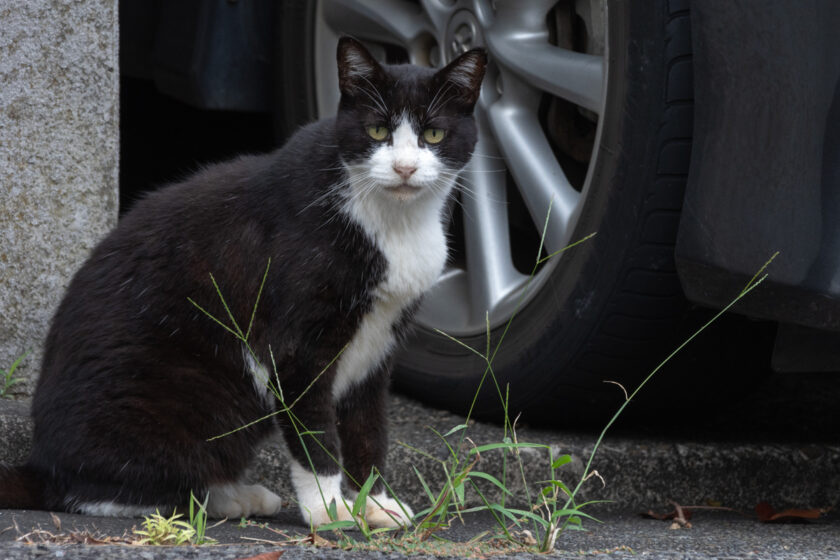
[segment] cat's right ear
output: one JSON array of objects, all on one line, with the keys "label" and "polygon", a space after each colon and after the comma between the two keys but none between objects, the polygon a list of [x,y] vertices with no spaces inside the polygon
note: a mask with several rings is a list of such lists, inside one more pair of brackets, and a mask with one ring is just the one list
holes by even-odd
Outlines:
[{"label": "cat's right ear", "polygon": [[447,88],[455,86],[451,96],[453,100],[472,110],[480,95],[481,84],[484,76],[487,63],[487,55],[485,50],[481,48],[474,48],[460,55],[443,69],[439,70],[435,77],[439,88]]},{"label": "cat's right ear", "polygon": [[349,37],[343,37],[338,41],[337,58],[339,77],[339,87],[342,95],[353,96],[355,92],[370,88],[372,83],[376,83],[381,76],[383,71],[381,66],[361,43]]}]

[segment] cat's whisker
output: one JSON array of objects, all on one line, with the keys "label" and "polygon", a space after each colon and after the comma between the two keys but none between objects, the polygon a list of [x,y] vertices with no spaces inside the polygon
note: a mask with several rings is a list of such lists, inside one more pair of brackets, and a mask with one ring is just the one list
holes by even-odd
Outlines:
[{"label": "cat's whisker", "polygon": [[336,184],[317,197],[309,204],[303,207],[297,214],[299,216],[313,207],[319,206],[330,198],[336,196],[345,185],[347,180],[346,180]]},{"label": "cat's whisker", "polygon": [[358,201],[362,202],[366,202],[375,191],[376,189],[376,182],[371,181],[363,185],[360,185],[360,188],[355,197]]},{"label": "cat's whisker", "polygon": [[[371,89],[363,88],[361,90],[368,95],[368,96],[374,103],[383,113],[383,116],[387,116],[388,112],[386,104],[381,94],[376,86],[365,76],[361,76],[362,78]],[[375,93],[375,97],[372,93],[371,92]]]},{"label": "cat's whisker", "polygon": [[502,173],[508,171],[504,168],[500,169],[478,170],[471,170],[468,172],[464,172],[462,171],[456,172],[445,170],[439,171],[439,174],[444,175],[444,174],[451,178],[452,176],[459,177],[465,177],[472,174]]},{"label": "cat's whisker", "polygon": [[[462,176],[455,174],[453,182],[458,191],[464,193],[465,196],[468,196],[475,200],[479,200],[479,193],[473,188],[474,186],[472,182]],[[481,198],[497,204],[507,204],[507,200],[498,198],[493,196],[481,195]],[[452,180],[451,178],[446,178],[447,181]]]},{"label": "cat's whisker", "polygon": [[382,109],[374,106],[370,104],[363,104],[362,107],[369,109],[374,113],[380,114],[382,113]]},{"label": "cat's whisker", "polygon": [[476,153],[474,152],[471,157],[474,158],[478,157],[487,159],[491,159],[500,160],[504,161],[505,158],[501,156],[497,156],[486,154]]},{"label": "cat's whisker", "polygon": [[[459,198],[460,197],[455,197],[452,211],[454,212],[454,208],[455,206],[459,207],[463,215],[468,219],[472,220],[473,218],[470,213]],[[452,215],[449,216],[452,218]]]},{"label": "cat's whisker", "polygon": [[339,171],[346,171],[347,167],[344,165],[339,165],[339,166],[323,168],[318,169],[318,171],[322,172]]},{"label": "cat's whisker", "polygon": [[468,173],[468,174],[479,173],[495,173],[506,172],[508,168],[501,168],[497,169],[470,169]]},{"label": "cat's whisker", "polygon": [[347,173],[342,180],[331,185],[324,193],[317,197],[309,204],[299,211],[298,216],[313,207],[322,205],[325,202],[334,197],[343,197],[346,191],[346,187],[350,185],[360,177],[365,178],[370,174],[365,169],[357,171],[355,176],[348,173],[348,166],[339,166],[331,170],[343,170]]},{"label": "cat's whisker", "polygon": [[452,83],[447,81],[440,87],[438,89],[428,107],[426,111],[426,116],[433,116],[438,107],[446,101],[441,101],[441,97],[447,93],[453,86]]}]

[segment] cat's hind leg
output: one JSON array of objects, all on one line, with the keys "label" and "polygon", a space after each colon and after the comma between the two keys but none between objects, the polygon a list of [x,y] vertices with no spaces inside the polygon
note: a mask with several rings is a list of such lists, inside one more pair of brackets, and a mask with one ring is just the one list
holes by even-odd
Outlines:
[{"label": "cat's hind leg", "polygon": [[87,515],[105,517],[140,517],[150,515],[161,508],[160,507],[124,504],[113,501],[83,502],[76,502],[72,499],[68,501],[71,511],[75,511]]},{"label": "cat's hind leg", "polygon": [[275,515],[281,510],[282,502],[280,497],[261,485],[251,485],[236,483],[212,485],[208,490],[207,515],[214,518],[234,518],[255,516],[264,517],[271,517]]}]

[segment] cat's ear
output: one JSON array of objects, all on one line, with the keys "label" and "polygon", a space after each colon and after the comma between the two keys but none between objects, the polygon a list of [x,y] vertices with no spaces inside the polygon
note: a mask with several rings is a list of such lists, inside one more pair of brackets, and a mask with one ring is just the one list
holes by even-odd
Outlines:
[{"label": "cat's ear", "polygon": [[442,69],[434,77],[440,88],[454,88],[454,95],[452,99],[472,109],[479,97],[481,84],[484,76],[487,62],[486,50],[480,48],[476,48],[465,52]]},{"label": "cat's ear", "polygon": [[343,37],[338,41],[337,56],[339,79],[339,87],[342,94],[353,95],[356,90],[369,88],[371,83],[376,83],[382,75],[383,69],[364,46],[359,42],[349,37]]}]

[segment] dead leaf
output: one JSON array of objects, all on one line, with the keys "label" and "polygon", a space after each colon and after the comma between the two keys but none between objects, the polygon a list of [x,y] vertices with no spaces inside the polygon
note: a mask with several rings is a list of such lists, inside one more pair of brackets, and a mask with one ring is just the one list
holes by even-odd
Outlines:
[{"label": "dead leaf", "polygon": [[303,543],[313,545],[317,547],[330,547],[334,548],[337,546],[333,542],[321,536],[316,533],[310,533],[303,541]]},{"label": "dead leaf", "polygon": [[804,509],[792,508],[777,512],[768,502],[761,502],[755,506],[755,512],[760,522],[767,523],[771,523],[794,522],[807,520],[818,519],[821,515],[821,510],[817,508]]},{"label": "dead leaf", "polygon": [[525,529],[520,532],[514,532],[512,533],[515,537],[519,538],[520,541],[527,546],[535,546],[538,544],[531,531],[527,529]]},{"label": "dead leaf", "polygon": [[656,513],[651,510],[640,514],[644,517],[665,521],[671,520],[674,522],[670,525],[670,529],[690,528],[693,526],[689,521],[693,516],[691,509],[702,506],[684,506],[672,500],[668,502],[674,506],[674,510],[670,512],[661,514]]},{"label": "dead leaf", "polygon": [[61,521],[59,517],[54,513],[50,512],[51,519],[53,524],[57,531],[61,532]]},{"label": "dead leaf", "polygon": [[282,550],[273,551],[264,553],[258,555],[245,558],[240,558],[236,560],[276,560],[282,556],[283,552]]}]

